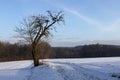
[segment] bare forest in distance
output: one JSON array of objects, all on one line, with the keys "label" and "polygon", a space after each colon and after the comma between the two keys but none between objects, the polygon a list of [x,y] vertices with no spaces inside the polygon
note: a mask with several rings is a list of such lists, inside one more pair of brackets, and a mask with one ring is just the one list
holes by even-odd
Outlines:
[{"label": "bare forest in distance", "polygon": [[[39,56],[40,59],[57,58],[86,58],[101,57],[109,57],[120,56],[120,46],[110,45],[103,45],[99,44],[87,45],[82,46],[70,47],[51,47],[47,42],[43,42],[42,42],[40,47],[39,45],[38,53],[40,53]],[[31,49],[30,45],[24,44],[25,45],[18,44],[20,43],[11,44],[7,42],[0,42],[0,61],[8,61],[23,60],[32,60]]]}]

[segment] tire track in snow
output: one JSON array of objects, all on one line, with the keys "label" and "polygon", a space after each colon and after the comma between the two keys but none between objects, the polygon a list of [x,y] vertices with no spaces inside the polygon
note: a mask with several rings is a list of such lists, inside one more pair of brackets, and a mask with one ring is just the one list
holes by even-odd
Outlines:
[{"label": "tire track in snow", "polygon": [[33,73],[33,68],[30,69],[30,74],[27,79],[27,80],[31,80]]},{"label": "tire track in snow", "polygon": [[[87,73],[85,73],[79,69],[81,67],[77,65],[77,66],[73,64],[67,63],[67,64],[57,65],[57,66],[55,66],[55,68],[59,74],[60,73],[62,77],[64,78],[64,80],[101,80],[101,79],[98,78],[87,74]],[[102,79],[102,80],[104,80]],[[78,68],[79,67],[79,68]]]},{"label": "tire track in snow", "polygon": [[[120,80],[120,68],[119,67],[117,67],[117,65],[115,63],[90,63],[90,64],[84,64],[84,65],[81,65],[82,68],[87,69],[94,71],[94,72],[96,72],[107,75],[110,78],[112,77],[112,78],[116,78],[117,80],[119,79]],[[117,79],[117,78],[119,78]],[[115,65],[114,65],[115,64]],[[109,79],[108,80],[109,80]],[[112,79],[113,80],[113,79]]]},{"label": "tire track in snow", "polygon": [[[120,80],[120,79],[112,77],[109,73],[106,73],[95,70],[87,68],[82,67],[85,65],[80,66],[82,65],[78,64],[77,64],[76,64],[73,63],[68,65],[72,65],[70,66],[74,67],[74,69],[75,69],[81,73],[85,74],[88,79],[91,80]],[[109,68],[109,67],[108,66],[108,68]]]},{"label": "tire track in snow", "polygon": [[[82,79],[80,76],[79,74],[79,76],[77,75],[76,74],[75,70],[64,69],[64,67],[60,66],[56,66],[56,69],[59,74],[60,72],[61,77],[65,80],[84,80],[86,79]],[[77,72],[77,74],[78,74],[78,73]]]},{"label": "tire track in snow", "polygon": [[90,79],[88,80],[108,80],[106,79],[101,79],[91,74],[92,71],[89,71],[89,70],[82,67],[78,64],[70,63],[72,64],[67,64],[73,67],[78,73],[83,74],[83,75],[86,79],[86,80]]}]

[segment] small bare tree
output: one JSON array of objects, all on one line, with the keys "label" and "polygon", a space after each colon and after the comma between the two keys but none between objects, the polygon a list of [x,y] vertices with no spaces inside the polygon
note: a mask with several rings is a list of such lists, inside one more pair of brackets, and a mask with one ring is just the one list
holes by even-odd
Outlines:
[{"label": "small bare tree", "polygon": [[16,31],[19,35],[18,37],[25,39],[25,40],[31,44],[32,48],[32,54],[34,62],[34,66],[38,66],[40,63],[39,64],[39,59],[37,51],[37,47],[39,43],[42,39],[43,38],[49,37],[48,36],[52,33],[49,31],[54,30],[55,27],[53,26],[55,23],[64,22],[63,12],[61,11],[57,13],[51,13],[51,11],[47,11],[48,15],[46,16],[41,16],[39,15],[35,16],[31,16],[25,19],[24,20],[22,24],[22,26],[16,27]]}]

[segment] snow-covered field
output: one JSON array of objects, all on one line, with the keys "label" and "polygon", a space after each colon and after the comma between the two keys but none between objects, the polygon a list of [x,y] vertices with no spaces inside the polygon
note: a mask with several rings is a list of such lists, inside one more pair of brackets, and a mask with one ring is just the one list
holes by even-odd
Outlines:
[{"label": "snow-covered field", "polygon": [[25,61],[20,61],[6,62],[0,63],[0,80],[120,80],[120,57],[113,57],[109,58],[95,58],[77,59],[47,59],[43,61],[47,64],[37,67],[33,68],[33,62],[29,60]]}]

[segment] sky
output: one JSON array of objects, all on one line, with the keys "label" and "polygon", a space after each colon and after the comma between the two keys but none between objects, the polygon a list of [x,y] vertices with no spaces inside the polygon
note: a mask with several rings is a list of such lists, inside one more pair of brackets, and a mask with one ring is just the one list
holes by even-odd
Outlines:
[{"label": "sky", "polygon": [[15,31],[15,26],[17,26],[22,22],[23,18],[33,15],[37,15],[39,14],[44,15],[48,9],[49,10],[53,12],[65,11],[64,12],[65,24],[54,25],[56,26],[56,30],[55,32],[51,32],[53,33],[53,37],[50,37],[47,41],[53,46],[72,46],[88,44],[96,43],[111,44],[120,45],[120,9],[120,0],[0,0],[0,40],[3,41],[8,41],[13,43],[18,41],[19,40],[14,37],[17,33]]}]

